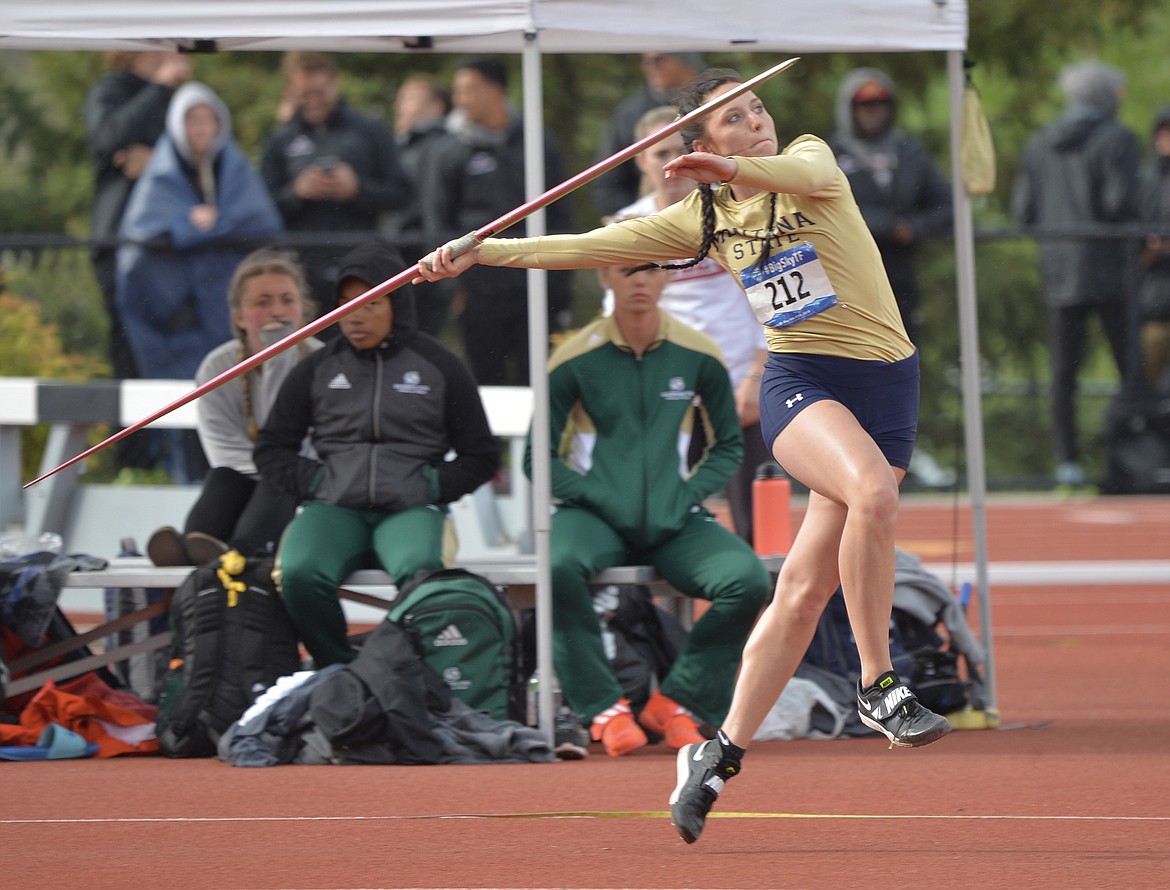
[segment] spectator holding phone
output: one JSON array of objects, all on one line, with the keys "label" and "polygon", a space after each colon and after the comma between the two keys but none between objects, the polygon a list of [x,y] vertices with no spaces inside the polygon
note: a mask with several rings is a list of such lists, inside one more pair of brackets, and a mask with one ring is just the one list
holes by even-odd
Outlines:
[{"label": "spectator holding phone", "polygon": [[[332,233],[335,240],[340,233],[354,233],[353,244],[376,236],[382,215],[407,201],[411,190],[390,131],[379,121],[353,110],[340,95],[340,76],[333,56],[317,52],[291,52],[284,57],[285,97],[292,115],[268,134],[262,150],[261,173],[290,233]],[[319,303],[327,303],[336,291],[338,262],[353,243],[336,243],[297,248],[308,275],[310,288]]]}]

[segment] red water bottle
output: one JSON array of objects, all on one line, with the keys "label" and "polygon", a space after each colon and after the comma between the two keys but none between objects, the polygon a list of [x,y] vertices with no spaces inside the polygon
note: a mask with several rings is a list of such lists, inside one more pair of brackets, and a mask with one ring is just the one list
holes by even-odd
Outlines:
[{"label": "red water bottle", "polygon": [[791,483],[780,466],[772,460],[759,466],[752,487],[753,530],[754,548],[757,555],[762,556],[787,555],[792,545],[791,514],[790,500],[791,496]]}]

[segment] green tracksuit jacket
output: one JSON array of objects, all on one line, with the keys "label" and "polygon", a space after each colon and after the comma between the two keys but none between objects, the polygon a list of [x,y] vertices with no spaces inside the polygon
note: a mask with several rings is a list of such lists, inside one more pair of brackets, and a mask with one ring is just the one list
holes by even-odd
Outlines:
[{"label": "green tracksuit jacket", "polygon": [[[734,474],[743,458],[742,434],[727,373],[714,341],[663,312],[657,339],[639,359],[625,343],[612,317],[592,322],[560,346],[549,361],[552,496],[565,505],[585,507],[599,515],[636,550],[654,546],[681,529],[687,517]],[[701,398],[698,415],[706,427],[708,449],[692,473],[687,469],[686,456],[696,412],[691,410],[696,396]]]}]

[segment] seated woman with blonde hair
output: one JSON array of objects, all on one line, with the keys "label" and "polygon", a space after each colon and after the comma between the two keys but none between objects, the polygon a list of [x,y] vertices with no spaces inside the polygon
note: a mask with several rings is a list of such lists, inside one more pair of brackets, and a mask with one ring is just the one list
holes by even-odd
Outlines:
[{"label": "seated woman with blonde hair", "polygon": [[[197,399],[199,439],[212,468],[204,480],[201,494],[188,515],[183,535],[170,525],[155,531],[146,550],[155,565],[197,565],[209,562],[231,547],[248,556],[273,553],[282,532],[295,513],[296,500],[260,478],[252,457],[253,443],[287,374],[302,358],[323,345],[311,337]],[[228,301],[235,338],[220,345],[204,358],[194,378],[201,385],[304,325],[315,314],[303,270],[292,253],[263,248],[247,256],[237,268],[230,285]]]}]

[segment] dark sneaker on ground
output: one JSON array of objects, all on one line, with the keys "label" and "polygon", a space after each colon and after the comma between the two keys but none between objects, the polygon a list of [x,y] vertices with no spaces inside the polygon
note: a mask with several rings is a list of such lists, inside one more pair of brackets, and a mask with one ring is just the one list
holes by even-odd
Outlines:
[{"label": "dark sneaker on ground", "polygon": [[588,734],[582,725],[577,714],[567,707],[561,707],[556,717],[554,728],[554,735],[555,743],[554,752],[559,759],[566,760],[576,760],[585,759],[588,755],[587,746],[589,742]]},{"label": "dark sneaker on ground", "polygon": [[669,803],[672,823],[684,841],[690,845],[697,841],[704,828],[706,818],[726,781],[739,772],[739,766],[722,760],[721,748],[718,741],[709,740],[696,744],[689,744],[679,749],[677,757],[677,784],[670,797]]},{"label": "dark sneaker on ground", "polygon": [[867,690],[862,691],[859,680],[857,691],[859,717],[865,725],[885,735],[891,741],[891,746],[912,747],[924,746],[940,739],[950,732],[951,727],[946,718],[931,711],[920,704],[912,692],[893,671],[888,671],[877,678],[875,684]]}]

